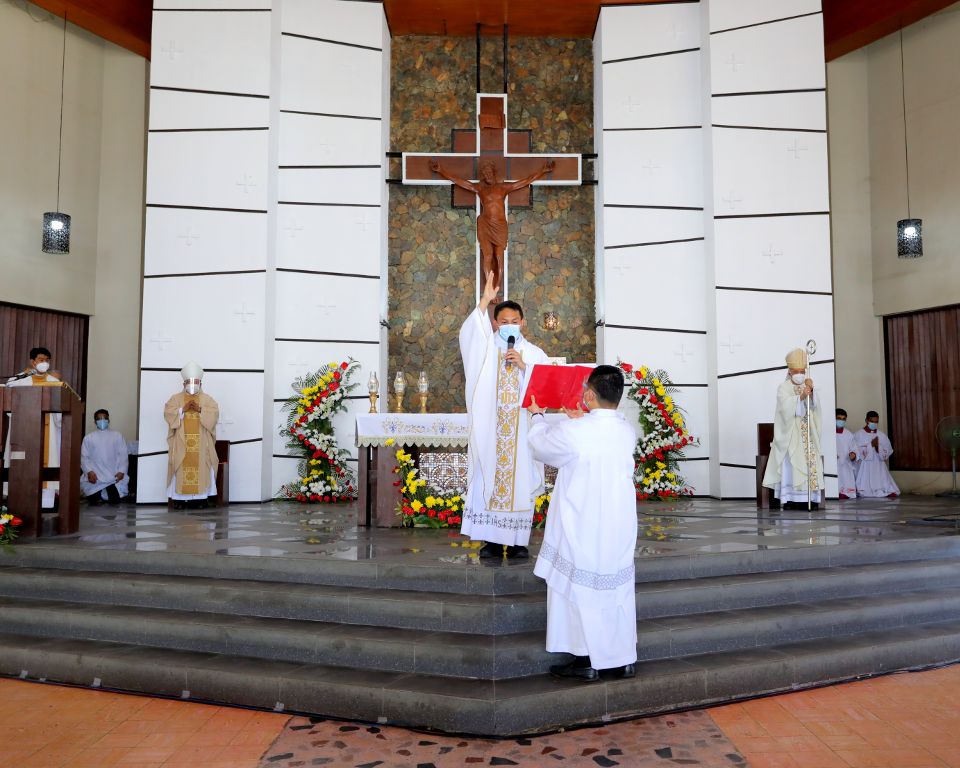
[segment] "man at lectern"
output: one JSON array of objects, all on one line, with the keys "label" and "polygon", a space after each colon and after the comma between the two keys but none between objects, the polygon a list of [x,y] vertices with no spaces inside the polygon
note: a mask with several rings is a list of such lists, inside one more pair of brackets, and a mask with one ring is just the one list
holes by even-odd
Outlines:
[{"label": "man at lectern", "polygon": [[[42,386],[59,383],[61,379],[50,372],[52,357],[50,350],[42,346],[31,348],[29,355],[29,365],[19,374],[7,380],[6,387]],[[60,467],[60,439],[62,420],[61,414],[47,414],[44,418],[44,449],[43,468],[51,468]],[[60,483],[53,481],[43,483],[42,506],[51,509],[54,505],[54,497]],[[4,466],[9,468],[10,456],[10,431],[8,430],[6,444],[4,450]]]},{"label": "man at lectern", "polygon": [[219,419],[219,407],[215,400],[200,389],[204,371],[196,362],[190,362],[182,370],[183,390],[170,397],[164,408],[164,418],[168,426],[168,497],[173,500],[175,508],[194,507],[205,507],[209,496],[216,495],[216,471],[218,460],[215,444],[216,425]]}]

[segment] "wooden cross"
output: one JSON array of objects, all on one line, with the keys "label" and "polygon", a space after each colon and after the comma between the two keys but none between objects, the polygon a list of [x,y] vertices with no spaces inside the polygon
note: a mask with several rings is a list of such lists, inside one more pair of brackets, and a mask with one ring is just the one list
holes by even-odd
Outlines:
[{"label": "wooden cross", "polygon": [[[431,170],[430,165],[435,159],[441,162],[445,170],[462,178],[478,182],[480,159],[492,161],[496,165],[498,179],[508,182],[522,179],[533,174],[542,168],[545,161],[552,160],[555,166],[549,176],[533,183],[544,186],[577,185],[582,184],[582,167],[580,154],[531,154],[531,130],[512,130],[507,128],[507,94],[477,93],[475,130],[457,129],[453,131],[453,151],[449,153],[402,153],[402,180],[404,184],[419,185],[446,185],[451,183]],[[472,193],[453,185],[451,207],[473,207],[479,216],[479,199]],[[528,207],[532,204],[531,189],[528,187],[511,193],[504,203],[509,216],[509,206]],[[507,280],[508,246],[503,255],[504,272],[502,289],[507,297]],[[477,259],[477,296],[485,279],[479,275],[480,255],[478,242],[476,247]]]}]

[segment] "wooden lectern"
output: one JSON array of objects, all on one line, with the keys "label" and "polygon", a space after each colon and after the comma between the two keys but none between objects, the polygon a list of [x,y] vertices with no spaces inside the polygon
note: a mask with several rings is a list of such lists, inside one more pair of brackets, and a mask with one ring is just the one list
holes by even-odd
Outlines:
[{"label": "wooden lectern", "polygon": [[[81,474],[80,457],[83,434],[84,402],[67,385],[48,385],[24,387],[8,387],[0,385],[0,451],[4,449],[8,428],[10,432],[9,470],[2,470],[2,479],[7,481],[9,489],[7,504],[9,511],[24,520],[18,534],[24,538],[36,538],[41,532],[42,483],[49,481],[60,481],[59,497],[58,534],[76,533],[79,527],[79,485]],[[44,418],[47,414],[62,414],[60,468],[43,468]],[[6,418],[7,413],[12,415],[11,420]]]}]

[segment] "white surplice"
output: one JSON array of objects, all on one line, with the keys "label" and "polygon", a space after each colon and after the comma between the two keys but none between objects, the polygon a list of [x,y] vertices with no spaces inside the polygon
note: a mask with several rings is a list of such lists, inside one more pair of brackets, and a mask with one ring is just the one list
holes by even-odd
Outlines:
[{"label": "white surplice", "polygon": [[[90,496],[98,493],[106,500],[105,488],[115,484],[121,497],[126,496],[128,492],[128,454],[127,445],[121,433],[113,430],[95,430],[84,437],[81,449],[81,491],[84,496]],[[89,482],[88,475],[92,470],[98,479],[96,483]],[[115,479],[117,473],[123,473],[123,477],[119,482]]]},{"label": "white surplice", "polygon": [[[856,433],[856,442],[860,460],[858,469],[856,486],[858,496],[868,498],[878,498],[901,493],[891,475],[886,462],[893,453],[892,445],[885,433],[878,430],[874,432],[863,429]],[[873,448],[872,441],[875,436],[878,440],[878,448]]]},{"label": "white surplice", "polygon": [[807,454],[807,400],[798,397],[802,387],[794,384],[789,377],[778,386],[773,442],[769,459],[762,482],[763,486],[773,489],[775,496],[783,503],[791,502],[804,503],[808,502],[808,488],[810,501],[818,503],[823,501],[823,473],[821,457],[821,415],[819,398],[814,391],[809,416],[809,454]]},{"label": "white surplice", "polygon": [[522,337],[514,344],[526,366],[526,374],[504,360],[508,345],[494,332],[487,313],[475,308],[460,329],[459,339],[466,380],[466,405],[470,420],[468,447],[468,484],[461,531],[472,539],[507,545],[528,545],[531,530],[535,495],[543,486],[543,467],[534,462],[527,441],[529,415],[519,406],[533,365],[546,363],[548,359],[544,351]]},{"label": "white surplice", "polygon": [[544,535],[534,572],[548,583],[547,651],[589,656],[593,668],[606,669],[636,662],[637,650],[634,562],[637,534],[636,492],[633,479],[636,433],[621,414],[614,410],[596,409],[582,417],[548,425],[543,418],[535,417],[529,436],[535,459],[559,469],[551,498]]},{"label": "white surplice", "polygon": [[[846,496],[852,499],[857,497],[856,478],[859,458],[856,437],[852,432],[844,427],[837,431],[836,437],[837,455],[838,481],[839,494]],[[853,459],[849,458],[851,453],[858,455]]]},{"label": "white surplice", "polygon": [[[46,452],[43,467],[60,467],[60,459],[62,414],[48,414],[50,418],[44,420],[48,427],[45,434]],[[59,489],[59,481],[49,481],[44,483],[42,494],[42,508],[50,508],[54,506],[55,494]],[[28,376],[22,379],[9,379],[6,383],[6,387],[23,387],[35,385],[34,376]],[[8,423],[8,429],[4,453],[4,467],[9,468],[10,460],[12,414]],[[47,373],[41,382],[60,382],[59,378]],[[7,484],[3,484],[5,494]]]}]

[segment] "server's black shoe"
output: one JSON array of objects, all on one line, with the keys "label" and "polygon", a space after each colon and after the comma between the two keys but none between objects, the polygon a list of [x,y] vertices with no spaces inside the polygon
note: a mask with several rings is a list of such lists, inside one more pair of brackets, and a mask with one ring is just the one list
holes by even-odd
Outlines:
[{"label": "server's black shoe", "polygon": [[613,680],[634,678],[636,674],[635,664],[629,664],[619,667],[611,668],[600,670],[600,676],[606,679],[613,679]]},{"label": "server's black shoe", "polygon": [[119,504],[121,500],[121,498],[116,484],[114,484],[109,486],[105,489],[107,493],[108,498],[108,502],[111,506],[115,506]]},{"label": "server's black shoe", "polygon": [[508,559],[529,559],[529,552],[527,547],[523,546],[508,546],[507,549],[506,555]]},{"label": "server's black shoe", "polygon": [[86,496],[86,501],[88,506],[100,506],[102,502],[100,492],[95,492],[97,493]]},{"label": "server's black shoe", "polygon": [[479,558],[499,558],[503,556],[503,545],[495,543],[487,542],[479,551]]},{"label": "server's black shoe", "polygon": [[550,674],[555,677],[566,679],[576,679],[588,682],[596,681],[600,679],[599,672],[591,666],[588,656],[577,656],[573,661],[563,665],[555,665],[550,667]]}]

